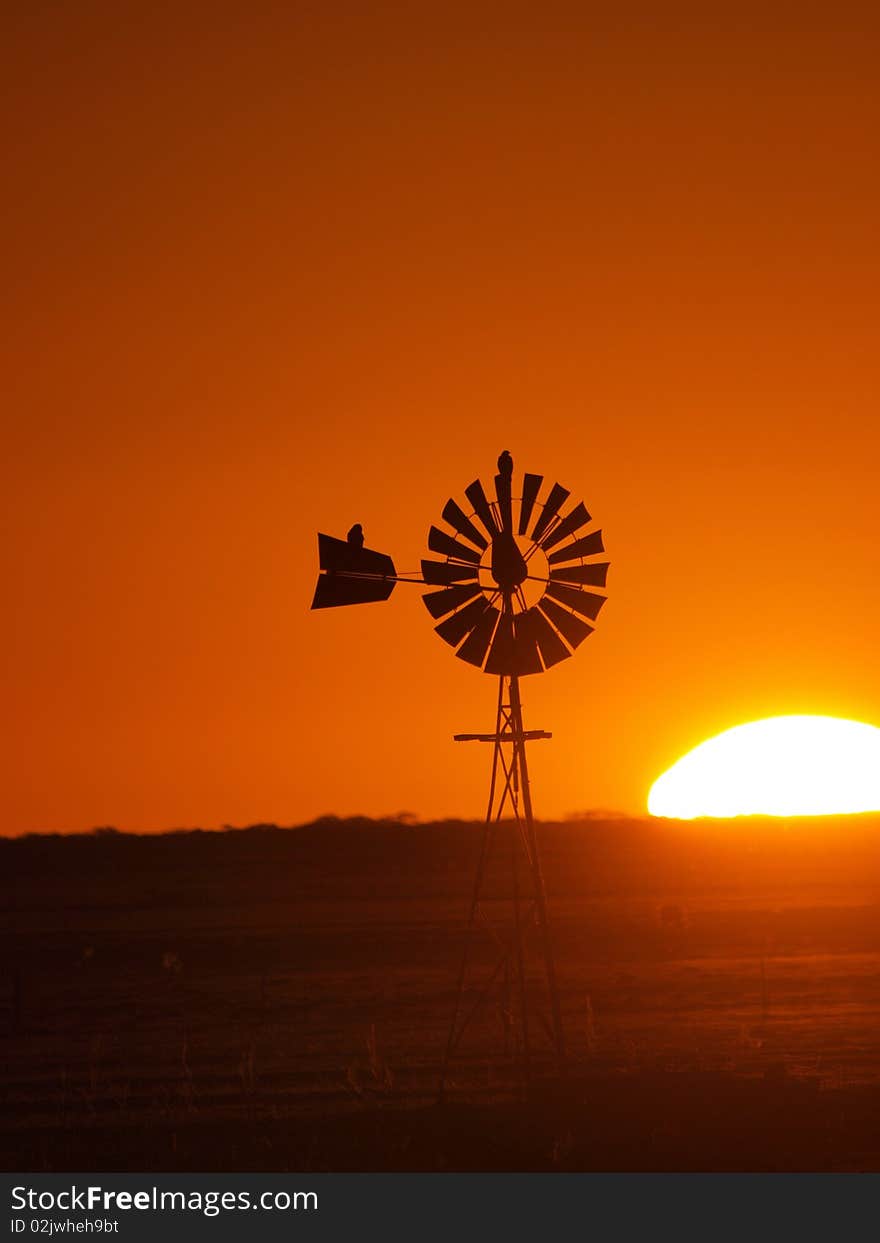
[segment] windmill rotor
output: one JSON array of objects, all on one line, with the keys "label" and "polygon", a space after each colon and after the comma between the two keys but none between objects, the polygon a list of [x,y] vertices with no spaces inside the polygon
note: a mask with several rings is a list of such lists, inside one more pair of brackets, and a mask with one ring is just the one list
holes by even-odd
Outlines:
[{"label": "windmill rotor", "polygon": [[458,657],[492,675],[525,675],[543,672],[571,656],[580,643],[593,632],[594,624],[604,603],[608,567],[602,535],[582,501],[563,511],[571,492],[555,482],[541,503],[543,476],[525,473],[518,496],[512,493],[513,463],[507,453],[504,469],[495,476],[492,500],[478,479],[464,490],[472,509],[469,514],[452,498],[443,507],[442,518],[452,530],[430,527],[428,549],[446,560],[423,559],[421,565],[425,583],[443,588],[422,597],[440,636],[455,649]]}]

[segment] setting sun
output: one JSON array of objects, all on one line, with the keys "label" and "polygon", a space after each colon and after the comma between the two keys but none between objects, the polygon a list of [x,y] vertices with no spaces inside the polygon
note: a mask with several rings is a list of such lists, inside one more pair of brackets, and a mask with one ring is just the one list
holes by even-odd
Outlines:
[{"label": "setting sun", "polygon": [[689,819],[701,816],[728,817],[743,815],[795,816],[856,813],[880,809],[880,729],[865,723],[821,716],[796,715],[775,717],[739,725],[707,740],[681,758],[654,783],[648,798],[648,811],[655,816]]}]

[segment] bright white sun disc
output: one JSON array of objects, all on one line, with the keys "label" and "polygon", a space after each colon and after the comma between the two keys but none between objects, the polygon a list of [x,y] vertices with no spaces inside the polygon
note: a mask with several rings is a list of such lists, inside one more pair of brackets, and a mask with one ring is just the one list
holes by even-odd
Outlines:
[{"label": "bright white sun disc", "polygon": [[743,815],[802,816],[880,811],[880,729],[861,722],[822,716],[795,715],[775,717],[738,725],[706,741],[681,758],[655,782],[649,794],[648,809],[653,816],[689,819],[701,816],[722,818]]}]

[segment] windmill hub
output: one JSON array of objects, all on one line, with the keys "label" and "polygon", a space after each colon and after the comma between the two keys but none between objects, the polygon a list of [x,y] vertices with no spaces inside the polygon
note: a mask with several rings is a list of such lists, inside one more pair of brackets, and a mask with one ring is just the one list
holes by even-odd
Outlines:
[{"label": "windmill hub", "polygon": [[528,578],[528,567],[512,533],[503,529],[492,538],[491,574],[503,593],[512,593]]}]

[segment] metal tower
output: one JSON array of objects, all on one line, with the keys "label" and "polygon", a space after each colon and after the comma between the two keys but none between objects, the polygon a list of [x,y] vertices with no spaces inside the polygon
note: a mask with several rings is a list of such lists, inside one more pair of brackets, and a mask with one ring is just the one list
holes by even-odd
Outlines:
[{"label": "metal tower", "polygon": [[[423,597],[438,634],[455,649],[458,657],[498,679],[495,727],[491,733],[459,734],[454,739],[492,744],[489,797],[456,987],[456,996],[441,1070],[440,1093],[444,1092],[452,1061],[467,1027],[494,995],[501,1019],[505,1053],[517,1063],[526,1082],[531,1078],[539,1050],[549,1044],[558,1071],[565,1069],[566,1047],[547,903],[529,783],[526,743],[552,737],[547,731],[524,729],[519,679],[546,671],[569,657],[591,631],[602,606],[608,568],[602,536],[582,502],[562,513],[571,493],[555,482],[541,502],[543,476],[526,473],[515,495],[512,456],[505,450],[500,457],[491,500],[478,479],[464,489],[468,512],[451,498],[441,512],[449,531],[431,525],[427,548],[444,560],[422,559],[420,576],[398,575],[389,556],[364,548],[361,526],[352,527],[346,542],[319,534],[320,574],[311,608],[321,608],[388,599],[397,581],[418,582],[435,588]],[[486,933],[495,952],[488,964],[476,961],[475,942]],[[537,962],[544,987],[538,990],[527,969],[530,959]]]}]

